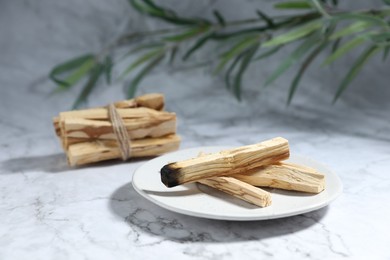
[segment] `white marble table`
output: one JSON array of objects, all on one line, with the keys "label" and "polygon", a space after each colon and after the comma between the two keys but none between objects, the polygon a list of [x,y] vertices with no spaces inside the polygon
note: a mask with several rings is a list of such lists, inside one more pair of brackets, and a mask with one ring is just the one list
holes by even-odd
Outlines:
[{"label": "white marble table", "polygon": [[[331,259],[349,257],[356,259],[367,259],[373,256],[377,259],[390,258],[390,251],[388,247],[390,206],[390,147],[388,139],[368,137],[362,134],[344,133],[330,127],[326,128],[300,116],[293,118],[270,111],[261,113],[254,118],[232,116],[219,120],[206,120],[193,118],[207,109],[193,101],[194,115],[190,116],[184,111],[193,96],[190,92],[184,101],[171,101],[168,108],[179,113],[179,132],[183,138],[182,148],[206,145],[241,145],[255,142],[278,135],[288,138],[293,152],[311,157],[328,165],[340,176],[344,184],[344,194],[329,206],[318,211],[283,219],[252,222],[236,222],[201,219],[173,213],[154,205],[136,194],[131,184],[132,172],[145,161],[118,162],[77,169],[69,169],[50,125],[51,110],[32,111],[29,107],[39,105],[40,95],[26,95],[22,100],[20,110],[9,114],[2,111],[1,123],[0,192],[0,259],[113,259],[153,259],[165,257],[176,259],[255,259],[262,257],[281,259]],[[226,95],[224,99],[236,111],[247,111],[238,105]],[[390,131],[388,127],[382,131]]]},{"label": "white marble table", "polygon": [[[144,82],[141,92],[163,91],[167,98],[167,109],[178,113],[179,131],[183,139],[182,148],[216,145],[241,145],[253,143],[275,136],[283,136],[290,140],[292,152],[310,157],[327,165],[339,175],[344,185],[344,193],[330,206],[310,213],[282,219],[251,222],[236,222],[201,219],[178,214],[162,209],[139,196],[132,187],[131,180],[134,170],[146,161],[115,162],[77,169],[69,168],[51,125],[51,117],[60,111],[68,109],[78,89],[58,95],[50,95],[53,85],[46,80],[47,70],[57,62],[74,54],[74,48],[81,52],[88,49],[97,31],[79,26],[81,17],[93,17],[97,11],[103,17],[109,17],[110,12],[124,12],[120,4],[107,6],[102,1],[93,8],[82,8],[81,1],[72,1],[79,6],[70,13],[62,12],[67,6],[48,1],[32,6],[11,1],[2,1],[0,7],[1,50],[0,73],[0,259],[241,259],[390,259],[389,239],[390,235],[390,122],[388,96],[390,92],[386,82],[387,68],[375,62],[338,104],[331,106],[334,82],[339,79],[338,69],[315,71],[305,80],[291,107],[285,107],[286,91],[291,75],[284,77],[271,89],[259,93],[257,80],[270,72],[266,68],[248,73],[248,87],[242,103],[236,102],[224,89],[220,79],[212,79],[200,70],[171,75],[159,70]],[[90,105],[101,105],[122,98],[120,84],[110,87],[102,87],[92,96]],[[79,47],[71,43],[62,45],[64,38],[70,31],[70,27],[79,37]],[[60,28],[58,17],[70,17],[68,27]],[[370,84],[376,87],[376,92],[366,89]],[[34,37],[47,33],[51,33],[52,37]],[[59,37],[56,30],[62,31],[64,36]]]}]

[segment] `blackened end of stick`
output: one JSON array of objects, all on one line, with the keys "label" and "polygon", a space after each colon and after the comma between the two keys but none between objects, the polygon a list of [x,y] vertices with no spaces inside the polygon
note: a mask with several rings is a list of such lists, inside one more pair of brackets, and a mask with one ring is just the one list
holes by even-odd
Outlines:
[{"label": "blackened end of stick", "polygon": [[177,178],[179,173],[178,169],[174,169],[172,166],[173,163],[172,163],[164,166],[160,171],[161,177],[161,181],[168,187],[174,187],[178,185],[179,185],[178,178]]}]

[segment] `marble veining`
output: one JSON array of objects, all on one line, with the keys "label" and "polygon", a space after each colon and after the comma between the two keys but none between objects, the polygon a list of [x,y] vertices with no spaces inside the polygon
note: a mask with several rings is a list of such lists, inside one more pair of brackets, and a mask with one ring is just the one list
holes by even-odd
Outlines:
[{"label": "marble veining", "polygon": [[[146,26],[153,27],[153,22],[145,22],[135,16],[121,20],[125,12],[132,12],[122,0],[89,2],[73,0],[66,3],[44,0],[32,4],[27,1],[0,1],[0,8],[0,157],[0,259],[170,259],[390,259],[389,237],[390,195],[390,124],[387,81],[387,71],[380,61],[373,61],[360,81],[355,81],[355,91],[350,91],[334,107],[330,103],[339,68],[312,72],[303,83],[296,98],[290,107],[285,107],[286,91],[290,79],[287,75],[271,88],[258,92],[258,76],[264,77],[271,72],[267,69],[249,71],[243,102],[239,103],[226,93],[220,79],[209,77],[204,69],[173,73],[160,69],[145,80],[139,93],[162,91],[166,95],[167,109],[178,113],[178,131],[183,139],[182,148],[219,145],[246,145],[279,135],[289,139],[292,152],[310,157],[327,165],[339,175],[344,185],[344,192],[334,203],[317,211],[282,219],[246,222],[221,221],[196,218],[171,212],[157,206],[139,196],[132,187],[131,182],[133,171],[145,162],[141,160],[119,161],[75,169],[69,168],[51,125],[51,117],[61,111],[68,109],[79,88],[53,96],[53,84],[45,78],[51,66],[68,57],[105,44],[108,36],[119,32],[128,24],[131,30]],[[102,86],[90,98],[89,105],[102,105],[122,98],[121,85],[115,82],[112,87]],[[236,15],[221,1],[201,1],[202,7],[182,2],[176,7],[200,15],[209,4],[216,8],[224,8],[227,15]],[[368,83],[379,89],[370,93],[366,88]],[[239,8],[238,17],[250,11]],[[246,1],[248,5],[256,5],[254,1]],[[270,68],[276,61],[269,60]],[[347,61],[338,68],[348,65]]]}]

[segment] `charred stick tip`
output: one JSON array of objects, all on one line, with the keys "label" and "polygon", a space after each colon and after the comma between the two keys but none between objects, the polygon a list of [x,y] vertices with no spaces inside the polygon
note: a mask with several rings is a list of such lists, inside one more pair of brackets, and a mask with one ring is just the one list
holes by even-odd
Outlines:
[{"label": "charred stick tip", "polygon": [[168,187],[174,187],[180,184],[178,179],[179,171],[178,169],[174,169],[172,166],[172,163],[164,166],[160,171],[161,177],[161,181]]}]

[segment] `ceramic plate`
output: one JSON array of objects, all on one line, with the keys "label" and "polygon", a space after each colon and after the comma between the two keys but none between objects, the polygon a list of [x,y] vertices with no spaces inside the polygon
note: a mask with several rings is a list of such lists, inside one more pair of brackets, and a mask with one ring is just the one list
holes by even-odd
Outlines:
[{"label": "ceramic plate", "polygon": [[321,164],[302,156],[291,156],[288,161],[308,166],[316,169],[326,175],[326,188],[323,192],[314,195],[299,192],[287,191],[275,189],[265,189],[271,192],[272,200],[272,205],[263,209],[229,195],[203,185],[194,183],[182,185],[172,188],[168,188],[161,182],[160,175],[160,170],[165,164],[195,157],[201,152],[207,153],[220,151],[232,147],[202,147],[177,151],[158,157],[147,162],[137,169],[134,174],[132,182],[134,188],[140,195],[154,203],[164,208],[179,213],[199,217],[212,219],[245,221],[271,219],[296,215],[319,209],[327,205],[341,194],[342,190],[342,183],[337,175]]}]

